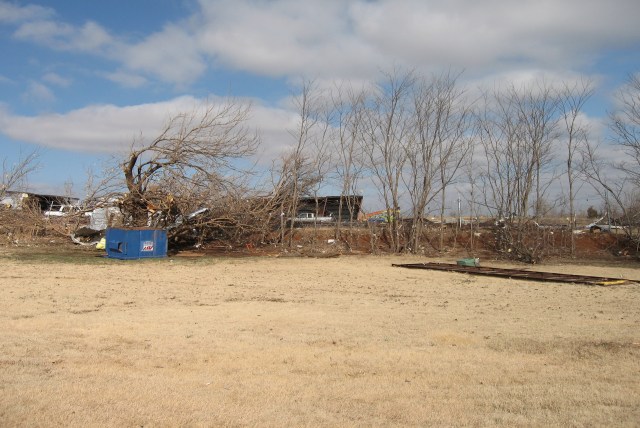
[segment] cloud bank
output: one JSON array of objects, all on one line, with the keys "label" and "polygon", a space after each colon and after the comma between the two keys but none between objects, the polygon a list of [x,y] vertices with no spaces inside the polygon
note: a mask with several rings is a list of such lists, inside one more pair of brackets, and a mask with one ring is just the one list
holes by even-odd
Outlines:
[{"label": "cloud bank", "polygon": [[[593,63],[608,49],[623,49],[640,44],[640,27],[636,24],[640,11],[640,3],[635,0],[566,0],[559,2],[552,0],[523,1],[497,0],[482,2],[471,0],[334,0],[303,2],[295,0],[200,0],[194,13],[166,24],[161,30],[135,39],[118,35],[96,22],[88,21],[78,26],[60,21],[52,10],[36,6],[18,6],[0,2],[0,22],[17,24],[13,37],[55,49],[101,56],[114,62],[113,76],[139,75],[138,80],[152,78],[179,86],[189,85],[207,72],[224,67],[263,76],[286,77],[303,75],[320,78],[345,79],[373,78],[380,67],[396,64],[425,71],[450,67],[469,70],[471,74],[484,75],[500,71],[539,68],[554,70],[575,70]],[[129,78],[120,80],[125,84],[133,79]]]}]

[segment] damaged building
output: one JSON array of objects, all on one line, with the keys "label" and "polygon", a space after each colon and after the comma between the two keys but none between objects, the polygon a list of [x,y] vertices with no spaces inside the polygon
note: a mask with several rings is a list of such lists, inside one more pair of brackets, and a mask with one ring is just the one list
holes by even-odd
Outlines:
[{"label": "damaged building", "polygon": [[44,214],[55,216],[58,215],[63,215],[69,212],[78,206],[80,199],[67,196],[44,194],[26,192],[6,191],[0,202],[0,206],[7,208],[18,209],[24,209],[28,208],[40,210]]}]

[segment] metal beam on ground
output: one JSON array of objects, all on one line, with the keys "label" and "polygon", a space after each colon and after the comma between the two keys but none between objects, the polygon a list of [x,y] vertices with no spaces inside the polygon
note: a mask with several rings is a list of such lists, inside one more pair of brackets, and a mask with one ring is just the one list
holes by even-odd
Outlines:
[{"label": "metal beam on ground", "polygon": [[456,264],[438,263],[414,263],[412,264],[392,264],[392,266],[416,269],[436,270],[454,272],[467,273],[475,275],[480,275],[540,281],[556,282],[575,283],[604,286],[619,285],[634,281],[621,278],[612,278],[592,276],[566,274],[513,269],[509,269],[479,266],[461,266]]}]

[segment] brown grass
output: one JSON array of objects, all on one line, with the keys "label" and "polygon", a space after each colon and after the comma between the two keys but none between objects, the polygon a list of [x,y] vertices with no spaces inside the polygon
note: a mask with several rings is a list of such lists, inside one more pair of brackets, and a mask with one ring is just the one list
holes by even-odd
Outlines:
[{"label": "brown grass", "polygon": [[[0,258],[0,424],[6,426],[438,426],[464,425],[541,426],[545,425],[636,426],[640,418],[640,288],[634,284],[607,288],[467,276],[462,274],[410,270],[390,266],[394,263],[425,261],[412,257],[270,258],[220,259],[208,257],[137,261],[121,261],[96,258],[92,253],[76,254],[77,262],[52,258],[20,260],[5,252]],[[640,271],[632,267],[564,266],[544,266],[548,270],[640,279]]]}]

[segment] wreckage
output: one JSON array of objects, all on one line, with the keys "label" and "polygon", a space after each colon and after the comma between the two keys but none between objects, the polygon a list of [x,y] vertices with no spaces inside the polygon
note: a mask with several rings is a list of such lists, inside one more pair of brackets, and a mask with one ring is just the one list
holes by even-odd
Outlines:
[{"label": "wreckage", "polygon": [[[79,245],[90,246],[94,246],[98,244],[105,235],[107,228],[111,227],[115,225],[122,226],[125,222],[125,216],[119,206],[98,207],[84,214],[89,217],[89,221],[88,225],[80,227],[73,232],[70,236],[73,242]],[[164,228],[169,232],[185,225],[192,225],[196,219],[205,215],[210,210],[207,208],[201,208],[185,216],[178,216],[175,221]],[[161,220],[155,213],[149,211],[149,219],[147,223],[147,227],[157,227],[157,223]],[[194,229],[191,229],[194,235],[198,232]]]},{"label": "wreckage", "polygon": [[121,223],[124,216],[119,207],[115,206],[110,207],[102,207],[96,208],[89,212],[85,212],[85,216],[89,217],[89,224],[76,229],[70,236],[73,242],[80,245],[96,246],[104,236],[107,228],[117,222]]}]

